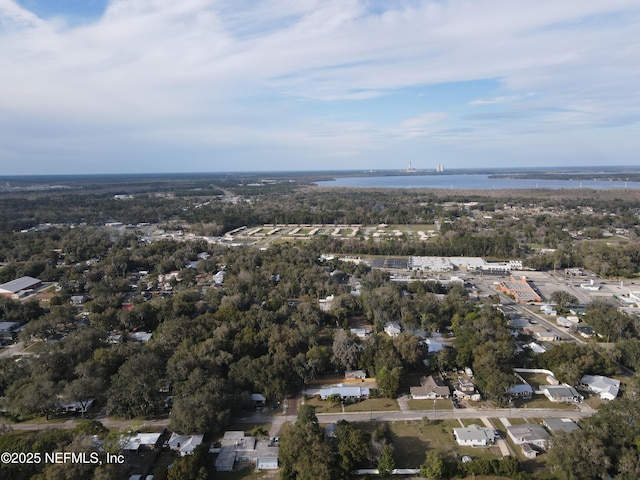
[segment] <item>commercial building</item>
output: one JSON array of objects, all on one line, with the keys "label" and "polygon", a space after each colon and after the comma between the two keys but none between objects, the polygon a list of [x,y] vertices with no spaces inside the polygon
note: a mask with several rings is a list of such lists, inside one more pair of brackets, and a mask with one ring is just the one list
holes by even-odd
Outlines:
[{"label": "commercial building", "polygon": [[42,281],[38,279],[28,276],[24,276],[6,283],[0,285],[0,295],[9,297],[20,296],[20,293],[25,291],[32,290],[42,285]]},{"label": "commercial building", "polygon": [[540,296],[535,291],[531,286],[525,276],[519,277],[512,277],[507,281],[501,282],[497,288],[499,290],[513,297],[517,303],[524,303],[541,302],[542,300]]}]

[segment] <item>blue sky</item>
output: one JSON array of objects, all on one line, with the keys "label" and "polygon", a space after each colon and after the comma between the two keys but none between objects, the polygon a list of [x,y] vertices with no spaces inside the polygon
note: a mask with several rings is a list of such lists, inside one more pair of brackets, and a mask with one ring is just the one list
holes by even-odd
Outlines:
[{"label": "blue sky", "polygon": [[477,167],[637,165],[640,142],[640,2],[633,0],[367,0],[0,0],[0,175],[33,174],[351,169],[404,169],[410,163],[420,169]]}]

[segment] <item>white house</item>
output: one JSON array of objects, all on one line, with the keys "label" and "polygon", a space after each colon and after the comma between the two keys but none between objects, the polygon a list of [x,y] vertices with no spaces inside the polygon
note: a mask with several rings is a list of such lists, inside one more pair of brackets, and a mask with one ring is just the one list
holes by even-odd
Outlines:
[{"label": "white house", "polygon": [[384,332],[388,335],[392,337],[396,337],[400,334],[402,330],[399,324],[395,322],[387,322],[384,326]]},{"label": "white house", "polygon": [[549,433],[540,425],[536,424],[523,424],[519,425],[512,425],[506,428],[509,436],[515,444],[520,445],[527,443],[540,449],[546,449],[547,442],[550,437]]},{"label": "white house", "polygon": [[332,395],[336,394],[340,395],[343,400],[357,400],[369,397],[370,391],[369,387],[349,386],[342,386],[341,384],[335,386],[320,388],[320,395],[322,400],[325,400]]},{"label": "white house", "polygon": [[612,378],[601,376],[584,375],[579,383],[590,391],[599,395],[602,400],[612,400],[616,398],[619,392],[620,381]]},{"label": "white house", "polygon": [[204,435],[181,435],[173,433],[170,438],[168,444],[169,448],[173,450],[178,452],[182,456],[184,456],[193,453],[196,447],[202,444],[203,442]]},{"label": "white house", "polygon": [[138,433],[134,436],[128,437],[125,434],[122,438],[122,450],[133,451],[137,451],[141,448],[151,449],[155,449],[162,434],[163,433]]},{"label": "white house", "polygon": [[540,390],[551,402],[561,402],[570,403],[572,402],[579,403],[585,398],[577,392],[574,388],[567,385],[544,385],[540,386]]},{"label": "white house", "polygon": [[496,437],[496,433],[494,429],[473,424],[465,428],[454,428],[454,435],[458,444],[462,446],[486,446],[494,443]]},{"label": "white house", "polygon": [[449,398],[451,392],[448,386],[443,383],[438,381],[432,376],[431,376],[421,378],[421,386],[417,387],[410,387],[410,391],[412,398],[416,400],[434,399],[440,399]]}]

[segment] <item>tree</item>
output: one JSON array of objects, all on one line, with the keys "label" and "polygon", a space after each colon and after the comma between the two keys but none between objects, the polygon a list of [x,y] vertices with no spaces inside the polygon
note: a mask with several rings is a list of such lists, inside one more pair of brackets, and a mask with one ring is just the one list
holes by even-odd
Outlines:
[{"label": "tree", "polygon": [[383,478],[388,477],[392,472],[395,468],[395,462],[393,448],[392,444],[385,444],[382,451],[378,465],[379,476]]},{"label": "tree", "polygon": [[163,358],[155,351],[143,351],[130,357],[119,369],[113,379],[111,387],[108,392],[107,408],[111,414],[128,418],[152,415],[162,412],[164,408],[164,396],[159,390],[166,377]]},{"label": "tree", "polygon": [[346,421],[341,420],[334,432],[335,439],[339,458],[339,468],[343,471],[345,478],[350,478],[359,463],[366,459],[367,453],[367,435],[363,432]]},{"label": "tree", "polygon": [[573,307],[579,305],[579,300],[573,295],[567,292],[562,290],[558,290],[551,293],[550,300],[557,305],[562,308],[566,308]]},{"label": "tree", "polygon": [[353,370],[358,364],[359,355],[362,350],[362,346],[358,338],[343,330],[339,330],[335,334],[333,342],[333,355],[332,359],[335,365],[346,370]]},{"label": "tree", "polygon": [[554,436],[547,454],[547,465],[565,480],[594,480],[606,477],[606,472],[610,465],[610,460],[607,456],[601,439],[584,430],[579,430],[569,434],[561,433]]},{"label": "tree", "polygon": [[330,395],[326,399],[330,401],[332,407],[334,406],[342,403],[342,398],[341,394],[337,393],[334,393]]},{"label": "tree", "polygon": [[382,396],[389,398],[396,398],[400,382],[400,378],[402,371],[401,367],[397,367],[390,370],[385,366],[378,371],[378,373],[376,377],[378,389]]},{"label": "tree", "polygon": [[207,459],[208,447],[203,444],[197,447],[192,454],[176,458],[171,468],[167,472],[167,476],[168,480],[207,480],[208,476],[207,469]]},{"label": "tree", "polygon": [[338,478],[339,474],[335,455],[329,444],[325,442],[324,430],[319,426],[314,407],[304,404],[299,411],[296,423],[281,435],[279,444],[280,476],[282,480],[313,480],[321,478]]},{"label": "tree", "polygon": [[420,475],[430,480],[437,480],[444,476],[445,466],[443,458],[439,451],[433,449],[428,451],[426,457],[425,462],[421,466],[420,471]]}]

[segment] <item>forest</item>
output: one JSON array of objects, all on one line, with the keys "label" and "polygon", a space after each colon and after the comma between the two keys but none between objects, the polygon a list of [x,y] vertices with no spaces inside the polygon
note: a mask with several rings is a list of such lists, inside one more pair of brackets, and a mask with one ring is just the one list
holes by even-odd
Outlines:
[{"label": "forest", "polygon": [[[49,283],[47,294],[34,301],[0,297],[0,321],[22,324],[18,339],[38,353],[0,361],[0,395],[6,420],[19,421],[56,415],[62,402],[95,400],[110,415],[125,419],[169,415],[172,432],[220,434],[236,415],[252,408],[251,394],[260,392],[274,405],[319,376],[357,368],[378,379],[377,397],[397,397],[403,376],[429,374],[471,367],[483,397],[499,407],[509,405],[508,388],[514,384],[513,366],[552,368],[559,380],[575,386],[583,374],[615,374],[621,365],[636,371],[640,366],[639,319],[620,312],[605,301],[587,305],[586,319],[603,337],[585,345],[561,344],[538,356],[515,348],[507,318],[496,307],[496,298],[472,299],[463,285],[428,282],[393,283],[388,273],[367,266],[319,258],[322,254],[472,256],[521,260],[536,269],[586,268],[606,277],[633,278],[640,269],[636,194],[609,192],[556,192],[491,192],[353,191],[315,188],[300,179],[256,187],[234,178],[159,184],[99,185],[92,194],[87,188],[47,192],[0,192],[0,284],[27,275]],[[549,454],[550,469],[561,478],[637,478],[640,426],[635,415],[621,412],[640,411],[636,383],[631,382],[623,396],[586,421],[579,433],[557,442]],[[392,470],[393,456],[384,429],[369,437],[342,424],[334,444],[315,443],[320,436],[314,411],[303,411],[283,443],[282,478],[312,478],[310,466],[328,469],[315,478],[350,478],[355,468],[364,463]],[[264,249],[205,241],[201,238],[149,239],[140,224],[215,237],[239,226],[279,223],[438,224],[438,235],[429,241],[322,237],[301,241],[279,241]],[[49,450],[79,442],[86,432],[71,432],[58,438],[43,437],[36,445],[0,435],[6,451]],[[431,355],[429,367],[422,362],[429,353],[422,337],[435,332],[449,332],[453,346]],[[509,459],[503,464],[465,467],[514,478],[527,478]],[[40,471],[0,466],[13,478],[53,478],[59,471],[51,465]],[[443,477],[454,468],[432,454],[423,465],[425,478]],[[121,478],[113,467],[90,469],[70,478]],[[287,453],[287,442],[310,445],[309,455],[324,457],[329,463]],[[353,319],[366,323],[373,333],[363,340],[349,331]],[[398,321],[404,331],[394,339],[383,332],[384,324]],[[320,309],[318,300],[334,295],[330,310]],[[132,340],[135,333],[152,333],[148,343]],[[587,443],[591,446],[574,456],[567,450]],[[216,285],[211,277],[224,270],[224,284]],[[120,229],[104,228],[105,221],[123,222]],[[360,296],[351,293],[354,279],[362,285]],[[113,197],[126,194],[135,197],[135,201]],[[617,230],[616,243],[606,243]]]}]

